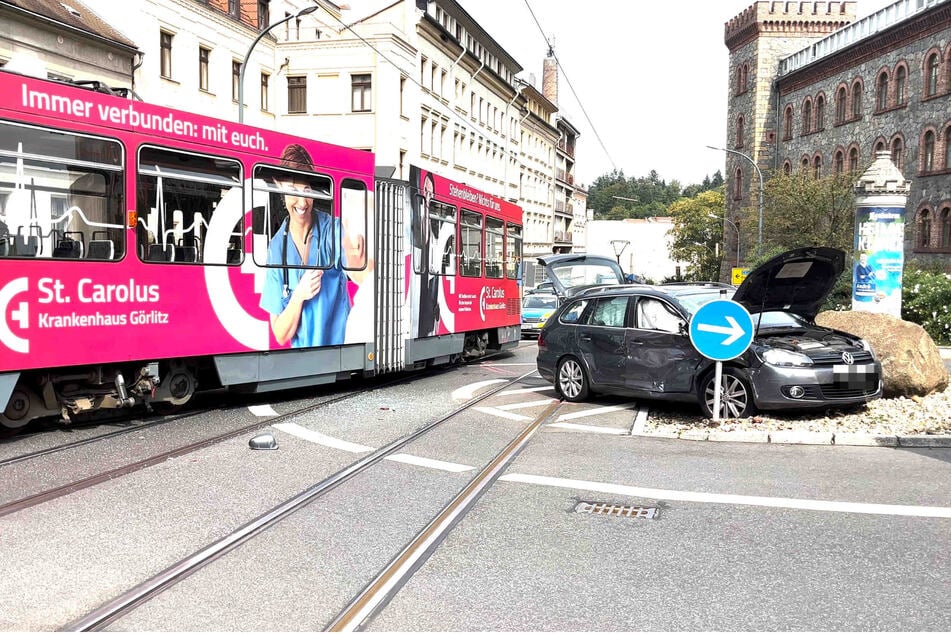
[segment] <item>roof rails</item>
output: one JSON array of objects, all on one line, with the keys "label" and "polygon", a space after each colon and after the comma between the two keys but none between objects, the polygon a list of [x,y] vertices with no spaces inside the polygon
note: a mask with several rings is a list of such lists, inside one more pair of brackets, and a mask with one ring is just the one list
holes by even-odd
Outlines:
[{"label": "roof rails", "polygon": [[661,286],[675,286],[707,288],[727,288],[725,289],[736,288],[732,284],[720,282],[670,282],[658,285]]}]

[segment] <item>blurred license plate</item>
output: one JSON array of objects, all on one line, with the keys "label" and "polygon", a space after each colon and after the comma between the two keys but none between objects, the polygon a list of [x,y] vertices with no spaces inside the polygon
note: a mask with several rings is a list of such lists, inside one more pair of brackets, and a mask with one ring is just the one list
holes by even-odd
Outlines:
[{"label": "blurred license plate", "polygon": [[874,375],[874,366],[870,365],[847,365],[841,364],[833,366],[833,378],[836,383],[844,383],[853,386],[863,386],[869,384]]}]

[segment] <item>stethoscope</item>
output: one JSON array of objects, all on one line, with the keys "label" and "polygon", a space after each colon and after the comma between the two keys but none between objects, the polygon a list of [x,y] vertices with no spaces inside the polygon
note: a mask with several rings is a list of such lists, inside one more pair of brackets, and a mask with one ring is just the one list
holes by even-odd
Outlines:
[{"label": "stethoscope", "polygon": [[[283,225],[283,238],[282,259],[283,281],[283,297],[286,301],[290,296],[289,281],[289,274],[287,262],[287,248],[289,229],[289,214]],[[316,224],[317,250],[318,248],[317,256],[318,264],[320,257],[321,229],[319,220],[313,212],[311,212],[312,220],[311,227],[306,236],[305,243],[311,242],[310,241]],[[302,262],[306,267],[307,263]]]}]

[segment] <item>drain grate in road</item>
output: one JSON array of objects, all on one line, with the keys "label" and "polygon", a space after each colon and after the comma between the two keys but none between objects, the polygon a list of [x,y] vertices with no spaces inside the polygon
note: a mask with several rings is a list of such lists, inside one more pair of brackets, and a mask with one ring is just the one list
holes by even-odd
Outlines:
[{"label": "drain grate in road", "polygon": [[658,511],[657,507],[650,507],[630,506],[613,504],[589,502],[579,502],[574,509],[576,513],[585,513],[599,515],[603,515],[649,519],[653,519],[657,517]]}]

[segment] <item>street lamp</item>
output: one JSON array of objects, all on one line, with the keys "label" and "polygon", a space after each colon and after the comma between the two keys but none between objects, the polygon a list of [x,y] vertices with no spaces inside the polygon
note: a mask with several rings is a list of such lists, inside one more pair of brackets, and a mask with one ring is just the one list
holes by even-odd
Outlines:
[{"label": "street lamp", "polygon": [[757,254],[762,253],[763,206],[763,192],[764,192],[762,172],[754,160],[749,156],[741,152],[724,148],[709,146],[705,146],[710,149],[722,151],[740,156],[749,161],[758,174],[759,181],[758,225]]},{"label": "street lamp", "polygon": [[712,219],[724,220],[731,225],[734,229],[736,233],[736,267],[739,268],[740,258],[740,238],[739,231],[737,225],[726,217],[720,217],[712,213],[708,213],[708,217]]},{"label": "street lamp", "polygon": [[244,76],[248,60],[256,44],[268,33],[276,27],[289,21],[312,13],[318,9],[319,5],[313,5],[303,9],[296,14],[290,15],[279,21],[272,24],[262,31],[253,41],[244,57],[239,74],[238,97],[238,113],[239,123],[243,123],[243,116]]}]

